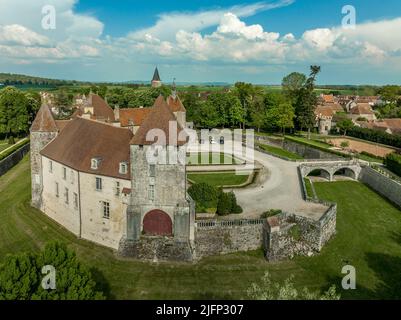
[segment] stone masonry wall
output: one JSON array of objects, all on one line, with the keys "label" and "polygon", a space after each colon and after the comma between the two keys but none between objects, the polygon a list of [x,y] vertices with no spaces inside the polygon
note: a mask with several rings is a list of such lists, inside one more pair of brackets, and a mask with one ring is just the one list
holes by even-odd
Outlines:
[{"label": "stone masonry wall", "polygon": [[256,224],[255,225],[229,226],[201,227],[203,228],[196,227],[195,236],[195,250],[197,259],[207,256],[224,254],[241,251],[257,250],[263,246],[263,224]]},{"label": "stone masonry wall", "polygon": [[311,159],[332,160],[344,160],[344,158],[328,152],[325,152],[321,150],[302,144],[287,140],[285,140],[283,144],[283,149],[284,149],[290,152],[295,153],[301,156],[306,159]]},{"label": "stone masonry wall", "polygon": [[359,179],[377,192],[385,197],[398,206],[401,207],[401,184],[383,175],[371,168],[366,166],[362,168],[361,174]]},{"label": "stone masonry wall", "polygon": [[30,148],[30,144],[27,144],[22,147],[14,152],[10,155],[4,159],[0,161],[0,177],[4,174],[14,166],[20,161],[21,161],[24,156],[29,152]]}]

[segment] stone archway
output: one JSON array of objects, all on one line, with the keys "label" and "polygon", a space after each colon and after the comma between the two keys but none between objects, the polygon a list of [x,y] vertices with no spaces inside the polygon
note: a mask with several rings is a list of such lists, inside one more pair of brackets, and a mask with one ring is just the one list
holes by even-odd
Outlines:
[{"label": "stone archway", "polygon": [[143,230],[146,235],[163,236],[171,236],[173,232],[172,231],[172,220],[168,214],[161,210],[152,210],[146,214],[143,220]]},{"label": "stone archway", "polygon": [[340,168],[335,171],[333,175],[333,178],[338,177],[346,177],[350,178],[354,180],[356,180],[357,177],[355,171],[350,168],[344,167],[345,168]]},{"label": "stone archway", "polygon": [[330,172],[325,169],[318,168],[314,168],[310,170],[306,176],[309,177],[320,177],[325,179],[329,181],[331,181],[331,176]]}]

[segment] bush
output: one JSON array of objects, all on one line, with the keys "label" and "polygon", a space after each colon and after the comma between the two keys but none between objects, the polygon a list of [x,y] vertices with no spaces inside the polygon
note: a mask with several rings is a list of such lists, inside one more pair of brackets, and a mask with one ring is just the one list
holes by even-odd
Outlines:
[{"label": "bush", "polygon": [[341,143],[341,147],[344,148],[348,148],[350,144],[349,141],[344,141],[342,142]]},{"label": "bush", "polygon": [[391,135],[385,132],[383,132],[379,130],[356,127],[354,127],[346,133],[349,134],[347,135],[357,138],[383,144],[400,148],[401,146],[401,136],[397,135]]},{"label": "bush", "polygon": [[193,184],[188,190],[189,194],[196,203],[196,212],[206,212],[210,208],[216,208],[219,198],[220,191],[216,188],[206,183],[201,183],[197,184]]},{"label": "bush", "polygon": [[10,136],[8,139],[8,145],[14,145],[15,144],[15,140],[13,136]]},{"label": "bush", "polygon": [[218,202],[217,209],[217,214],[221,216],[229,215],[231,213],[232,205],[232,201],[230,195],[227,193],[222,192],[220,195]]},{"label": "bush", "polygon": [[273,209],[269,210],[265,212],[261,215],[261,219],[264,219],[278,215],[282,213],[282,210],[276,209]]},{"label": "bush", "polygon": [[17,150],[19,149],[30,142],[28,139],[20,143],[19,143],[11,147],[6,151],[3,151],[0,155],[0,160],[2,160],[4,159],[13,153]]},{"label": "bush", "polygon": [[394,173],[399,176],[401,176],[401,155],[393,153],[390,153],[385,159],[385,164],[388,169]]}]

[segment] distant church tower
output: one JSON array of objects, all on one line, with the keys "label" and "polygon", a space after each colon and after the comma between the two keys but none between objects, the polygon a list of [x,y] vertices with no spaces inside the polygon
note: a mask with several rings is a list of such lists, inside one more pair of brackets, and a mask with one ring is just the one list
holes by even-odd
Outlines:
[{"label": "distant church tower", "polygon": [[158,70],[158,69],[156,66],[153,77],[151,84],[151,85],[153,88],[157,88],[161,87],[162,84]]}]

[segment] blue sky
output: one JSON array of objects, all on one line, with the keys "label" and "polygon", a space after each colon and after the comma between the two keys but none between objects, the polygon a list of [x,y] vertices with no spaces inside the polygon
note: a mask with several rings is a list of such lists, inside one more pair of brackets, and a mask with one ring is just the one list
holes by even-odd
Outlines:
[{"label": "blue sky", "polygon": [[[377,0],[325,1],[308,0],[228,1],[195,0],[191,1],[143,1],[129,0],[119,1],[97,0],[2,0],[0,4],[0,72],[22,73],[55,78],[100,81],[114,81],[145,80],[151,77],[154,66],[158,65],[164,81],[168,82],[175,77],[178,81],[193,82],[222,81],[226,82],[245,81],[263,84],[277,84],[287,74],[293,71],[307,72],[310,64],[322,65],[322,72],[319,78],[320,84],[374,84],[401,83],[401,0]],[[57,25],[56,30],[45,30],[41,27],[42,7],[47,4],[53,5],[56,11]],[[354,29],[341,28],[342,15],[341,11],[344,5],[352,5],[356,11],[356,25]]]}]

